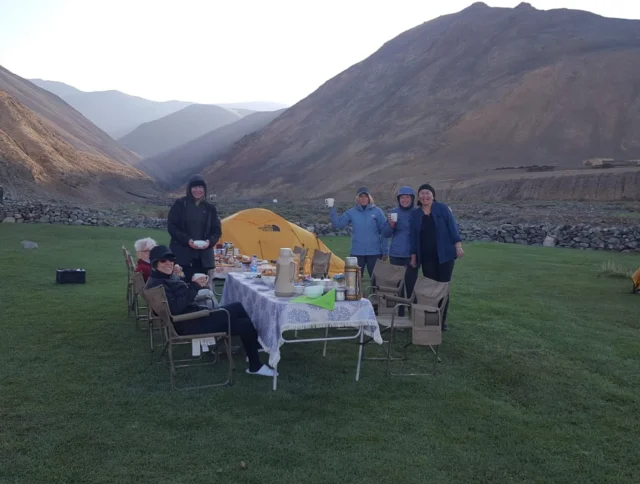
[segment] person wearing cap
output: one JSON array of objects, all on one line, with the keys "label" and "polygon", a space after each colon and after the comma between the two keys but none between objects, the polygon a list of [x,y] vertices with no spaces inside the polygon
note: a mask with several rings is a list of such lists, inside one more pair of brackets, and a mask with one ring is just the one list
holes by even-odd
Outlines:
[{"label": "person wearing cap", "polygon": [[[213,250],[222,233],[220,220],[215,205],[207,201],[207,186],[202,175],[194,175],[187,181],[186,196],[175,201],[168,214],[168,231],[171,237],[170,248],[175,253],[178,264],[182,266],[186,281],[190,281],[194,273],[207,273],[215,268],[215,262]],[[205,246],[197,246],[193,241],[205,241]]]},{"label": "person wearing cap", "polygon": [[[418,206],[411,214],[411,259],[410,264],[414,267],[421,267],[424,277],[440,282],[450,282],[456,258],[460,258],[464,256],[461,239],[453,213],[446,204],[436,201],[436,191],[430,184],[422,184],[418,190]],[[443,330],[447,330],[446,319],[450,298],[445,307],[443,317]]]},{"label": "person wearing cap", "polygon": [[[405,289],[407,297],[412,295],[418,273],[417,269],[411,266],[411,251],[410,228],[411,214],[414,208],[415,196],[414,190],[408,186],[404,186],[399,188],[397,195],[398,206],[392,209],[389,213],[387,220],[383,226],[382,231],[382,236],[386,239],[392,238],[389,248],[389,260],[391,264],[406,267],[405,280]],[[399,308],[400,316],[404,316],[404,307]],[[396,214],[397,220],[393,220],[391,214]]]},{"label": "person wearing cap", "polygon": [[377,260],[387,255],[388,248],[385,240],[382,236],[382,229],[385,223],[385,217],[383,211],[376,206],[368,188],[362,187],[357,190],[355,206],[339,216],[335,207],[330,207],[330,218],[334,228],[341,229],[351,224],[352,230],[350,253],[351,258],[356,256],[362,275],[366,266],[370,278]]},{"label": "person wearing cap", "polygon": [[[196,296],[206,285],[206,278],[202,277],[188,283],[178,278],[172,278],[176,257],[167,246],[159,245],[151,250],[150,257],[152,268],[151,275],[145,287],[149,289],[163,285],[170,310],[173,315],[179,315],[202,310],[208,308],[197,305]],[[261,363],[258,352],[260,346],[255,328],[241,303],[232,303],[219,307],[228,311],[230,318],[231,334],[240,336],[249,363],[248,374],[274,377],[274,370]],[[186,321],[174,322],[174,328],[179,335],[200,334],[227,331],[227,313],[213,311],[208,316]]]}]

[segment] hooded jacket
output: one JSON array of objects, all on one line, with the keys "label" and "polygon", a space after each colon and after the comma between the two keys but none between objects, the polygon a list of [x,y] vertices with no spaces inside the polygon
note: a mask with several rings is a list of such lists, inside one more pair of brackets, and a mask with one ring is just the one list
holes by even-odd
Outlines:
[{"label": "hooded jacket", "polygon": [[[175,201],[168,214],[168,231],[171,237],[170,246],[171,251],[175,254],[177,263],[183,266],[189,266],[194,259],[200,259],[204,268],[213,269],[215,265],[213,250],[221,235],[221,223],[215,205],[207,202],[207,187],[202,175],[194,175],[188,181],[186,189],[186,196]],[[204,186],[205,192],[204,199],[197,204],[191,193],[191,187],[198,184]],[[199,249],[194,249],[189,246],[189,240],[199,240],[209,240],[209,247],[203,250]]]},{"label": "hooded jacket", "polygon": [[[393,229],[387,219],[382,228],[382,236],[386,239],[391,238],[391,242],[389,250],[390,257],[405,258],[411,257],[411,244],[410,233],[411,213],[414,207],[415,197],[415,192],[411,187],[405,186],[399,189],[397,193],[398,206],[390,211],[390,213],[398,213],[398,219]],[[407,208],[402,207],[399,200],[401,195],[407,195],[411,196],[411,205]]]},{"label": "hooded jacket", "polygon": [[352,225],[352,232],[350,254],[354,256],[377,255],[386,255],[386,249],[387,245],[381,235],[382,228],[385,222],[385,218],[384,214],[380,208],[372,204],[363,207],[359,204],[354,207],[349,209],[341,216],[338,215],[335,206],[330,209],[330,218],[333,226],[339,230],[350,224]]},{"label": "hooded jacket", "polygon": [[[450,208],[445,204],[434,200],[431,209],[431,215],[435,222],[437,246],[437,254],[439,263],[441,264],[457,259],[455,244],[462,241],[459,232],[455,218]],[[420,237],[421,227],[422,223],[423,211],[421,207],[417,207],[411,211],[411,253],[417,257],[418,266],[422,263],[421,258],[421,247],[422,241]]]}]

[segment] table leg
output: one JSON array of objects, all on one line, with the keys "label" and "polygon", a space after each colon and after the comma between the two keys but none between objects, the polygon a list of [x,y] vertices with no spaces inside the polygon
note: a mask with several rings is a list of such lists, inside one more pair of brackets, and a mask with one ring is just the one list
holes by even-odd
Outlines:
[{"label": "table leg", "polygon": [[359,381],[361,363],[363,350],[363,344],[364,332],[362,328],[360,329],[359,350],[356,375],[356,381]]},{"label": "table leg", "polygon": [[273,369],[274,369],[273,384],[273,391],[276,391],[277,387],[277,378],[278,374],[277,367],[279,365],[275,365]]},{"label": "table leg", "polygon": [[327,338],[328,336],[329,328],[327,325],[325,332],[325,338],[323,350],[323,357],[326,357],[327,343],[326,337]]}]

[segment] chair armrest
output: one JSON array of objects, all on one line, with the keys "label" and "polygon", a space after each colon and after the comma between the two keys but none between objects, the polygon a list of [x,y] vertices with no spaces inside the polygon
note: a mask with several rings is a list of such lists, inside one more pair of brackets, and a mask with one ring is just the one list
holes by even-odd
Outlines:
[{"label": "chair armrest", "polygon": [[208,316],[209,315],[211,311],[207,310],[203,310],[195,312],[185,314],[181,315],[172,316],[172,320],[175,322],[179,322],[186,321]]},{"label": "chair armrest", "polygon": [[398,296],[388,295],[382,295],[382,298],[388,300],[392,302],[400,303],[403,305],[411,305],[411,299],[407,298],[403,298]]}]

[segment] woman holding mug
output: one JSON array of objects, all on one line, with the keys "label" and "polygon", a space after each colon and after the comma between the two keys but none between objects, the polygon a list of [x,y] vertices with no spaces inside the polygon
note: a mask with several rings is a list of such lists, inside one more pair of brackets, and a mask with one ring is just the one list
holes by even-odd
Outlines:
[{"label": "woman holding mug", "polygon": [[386,254],[384,241],[381,235],[385,219],[383,211],[375,205],[369,190],[365,186],[357,190],[356,205],[348,210],[343,215],[338,215],[335,208],[333,199],[326,199],[326,203],[330,208],[330,218],[334,228],[341,229],[351,224],[352,230],[350,253],[351,258],[356,256],[362,275],[366,266],[369,275],[371,278],[376,261]]},{"label": "woman holding mug", "polygon": [[[411,215],[414,208],[415,194],[414,190],[408,186],[403,186],[398,190],[397,195],[398,206],[391,210],[382,230],[382,234],[385,239],[391,238],[389,253],[391,265],[406,266],[405,281],[405,288],[407,297],[411,297],[418,274],[416,267],[411,266],[411,250],[410,227]],[[404,316],[404,307],[399,308],[400,316]]]},{"label": "woman holding mug", "polygon": [[[424,277],[440,282],[451,282],[455,259],[464,256],[460,237],[455,219],[450,209],[446,204],[436,201],[434,188],[428,184],[422,184],[418,191],[418,206],[411,214],[411,259],[410,264],[416,268],[421,266]],[[447,330],[446,321],[449,299],[445,307],[443,317],[443,330]]]}]

